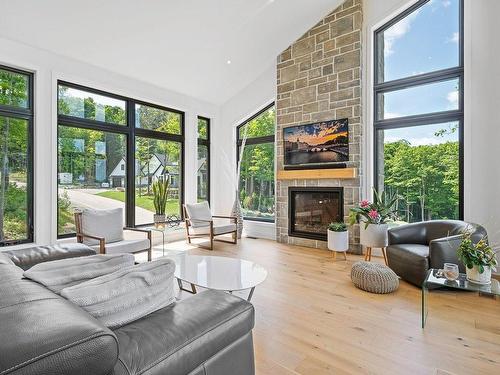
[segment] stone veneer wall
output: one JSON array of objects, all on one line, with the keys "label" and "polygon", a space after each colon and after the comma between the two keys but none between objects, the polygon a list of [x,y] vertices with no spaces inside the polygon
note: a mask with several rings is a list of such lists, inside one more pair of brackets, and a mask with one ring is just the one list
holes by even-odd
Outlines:
[{"label": "stone veneer wall", "polygon": [[[276,104],[277,118],[277,170],[283,169],[283,127],[334,119],[349,118],[349,149],[350,153],[348,167],[358,168],[358,177],[354,179],[328,179],[278,180],[276,184],[276,237],[279,242],[318,248],[326,248],[326,242],[288,236],[288,186],[344,186],[344,211],[346,221],[350,208],[360,200],[360,182],[362,174],[361,157],[362,131],[361,120],[361,54],[362,0],[348,0],[322,20],[282,53],[278,58],[277,71],[277,100]],[[360,253],[358,228],[350,233],[350,251]]]}]

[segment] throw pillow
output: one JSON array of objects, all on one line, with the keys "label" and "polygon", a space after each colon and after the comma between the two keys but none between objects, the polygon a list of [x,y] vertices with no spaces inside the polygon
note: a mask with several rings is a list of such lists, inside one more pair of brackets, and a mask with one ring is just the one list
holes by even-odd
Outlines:
[{"label": "throw pillow", "polygon": [[[102,210],[90,209],[84,209],[82,212],[82,227],[81,229],[84,234],[105,238],[106,243],[118,242],[123,240],[123,208],[117,208],[115,209]],[[97,240],[85,237],[83,239],[84,244],[89,245],[95,245],[99,243]]]},{"label": "throw pillow", "polygon": [[151,262],[144,263],[121,269],[111,274],[105,275],[62,290],[60,295],[81,307],[111,329],[116,328],[141,318],[169,305],[175,301],[173,281],[175,269],[175,262],[167,257]]},{"label": "throw pillow", "polygon": [[32,267],[24,272],[24,276],[43,285],[54,292],[59,293],[63,288],[78,284],[88,280],[114,272],[122,268],[133,265],[135,260],[133,254],[116,254],[112,255],[99,255],[79,257],[40,263]]}]

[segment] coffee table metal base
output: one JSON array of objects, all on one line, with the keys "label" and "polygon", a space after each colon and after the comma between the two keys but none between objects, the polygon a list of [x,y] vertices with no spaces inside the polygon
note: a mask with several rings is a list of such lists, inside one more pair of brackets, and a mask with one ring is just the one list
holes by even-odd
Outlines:
[{"label": "coffee table metal base", "polygon": [[[182,279],[176,278],[180,290],[183,291],[193,294],[197,294],[197,292],[196,285],[192,283],[187,283],[190,284],[191,289],[187,289],[184,287],[184,283]],[[252,287],[246,300],[250,302],[252,297],[254,293],[255,287]],[[233,291],[231,290],[227,290],[228,293],[233,294]]]},{"label": "coffee table metal base", "polygon": [[177,279],[178,285],[180,290],[188,292],[192,294],[196,294],[197,292],[195,284],[189,283],[191,287],[191,290],[184,288],[183,283],[184,282],[180,279]]}]

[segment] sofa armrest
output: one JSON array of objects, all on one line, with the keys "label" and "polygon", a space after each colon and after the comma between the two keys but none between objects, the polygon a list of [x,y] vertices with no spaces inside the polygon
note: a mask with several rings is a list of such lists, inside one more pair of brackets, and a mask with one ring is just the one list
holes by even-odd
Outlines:
[{"label": "sofa armrest", "polygon": [[426,222],[419,222],[400,226],[389,229],[388,233],[389,245],[402,244],[419,244],[426,245],[428,244],[426,236]]},{"label": "sofa armrest", "polygon": [[110,373],[116,362],[118,355],[118,344],[115,335],[101,323],[75,305],[35,282],[24,278],[20,268],[13,266],[3,266],[0,275],[0,318],[1,324],[0,357],[0,374],[60,374],[83,375],[87,374],[106,375]]},{"label": "sofa armrest", "polygon": [[431,268],[439,269],[443,268],[444,263],[451,263],[458,264],[460,272],[465,272],[465,267],[462,262],[458,259],[457,250],[462,240],[462,235],[456,235],[452,236],[444,237],[438,239],[432,240],[429,245],[429,259]]},{"label": "sofa armrest", "polygon": [[78,243],[67,243],[63,244],[58,244],[50,246],[39,246],[22,249],[6,251],[2,253],[9,257],[15,265],[25,270],[26,270],[39,263],[56,260],[70,258],[95,255],[96,251],[84,244]]}]

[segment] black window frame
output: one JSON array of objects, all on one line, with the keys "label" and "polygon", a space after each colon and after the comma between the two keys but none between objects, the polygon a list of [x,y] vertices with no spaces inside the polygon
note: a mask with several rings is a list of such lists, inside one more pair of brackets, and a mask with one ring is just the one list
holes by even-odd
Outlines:
[{"label": "black window frame", "polygon": [[[459,219],[463,221],[464,213],[464,0],[459,0],[459,66],[447,68],[412,76],[381,82],[380,78],[380,56],[384,51],[378,44],[378,35],[386,30],[432,0],[420,0],[379,28],[374,31],[373,38],[374,63],[373,90],[373,116],[374,124],[373,128],[374,154],[373,166],[374,170],[374,187],[379,187],[379,144],[378,139],[380,130],[384,130],[429,125],[450,122],[458,122],[459,159]],[[386,119],[378,119],[378,110],[380,105],[379,94],[390,92],[407,88],[421,86],[425,84],[443,82],[452,79],[458,79],[459,85],[459,94],[458,109]]]},{"label": "black window frame", "polygon": [[198,121],[201,120],[206,122],[207,131],[207,135],[206,139],[200,137],[198,133],[197,138],[197,145],[199,146],[201,145],[207,147],[207,162],[206,160],[207,166],[207,200],[210,206],[211,200],[211,143],[211,122],[210,118],[202,116],[197,116]]},{"label": "black window frame", "polygon": [[[240,137],[240,132],[241,128],[251,121],[258,117],[267,111],[275,106],[274,100],[273,102],[264,107],[257,112],[256,113],[240,123],[236,128],[236,167],[237,169],[240,157],[240,149],[244,141]],[[249,137],[246,139],[245,146],[250,145],[254,145],[270,143],[276,144],[276,128],[275,130],[275,134],[266,136],[254,137]],[[272,220],[263,218],[247,217],[244,216],[243,219],[250,221],[262,222],[275,223],[276,217]],[[240,183],[238,180],[237,182],[238,188]],[[275,177],[276,175],[276,169],[275,171]]]},{"label": "black window frame", "polygon": [[[180,152],[181,164],[180,168],[181,180],[179,191],[179,218],[183,221],[183,212],[182,207],[185,197],[185,113],[179,110],[143,101],[78,84],[73,83],[62,80],[57,80],[57,130],[60,125],[98,131],[125,135],[126,141],[126,172],[125,207],[125,225],[131,227],[153,226],[154,222],[136,225],[135,220],[135,147],[136,137],[142,137],[155,140],[172,141],[179,143],[181,148]],[[108,122],[79,118],[72,116],[59,114],[59,85],[109,97],[120,100],[125,101],[126,124],[115,124]],[[175,113],[180,115],[180,134],[172,134],[159,131],[136,127],[135,106],[137,104],[155,108],[166,111]],[[76,233],[71,233],[61,234],[57,233],[57,238],[67,238],[74,237]],[[57,131],[57,137],[59,140],[59,131]],[[59,166],[59,151],[57,155]]]},{"label": "black window frame", "polygon": [[0,247],[4,247],[35,242],[34,241],[34,165],[34,108],[35,104],[34,91],[34,73],[27,71],[3,65],[0,65],[0,69],[17,74],[25,75],[28,80],[28,94],[27,107],[23,108],[0,104],[0,115],[2,116],[26,120],[28,124],[27,135],[28,139],[27,152],[27,172],[26,176],[27,180],[26,188],[27,192],[27,235],[25,239],[15,240],[0,241]]}]

